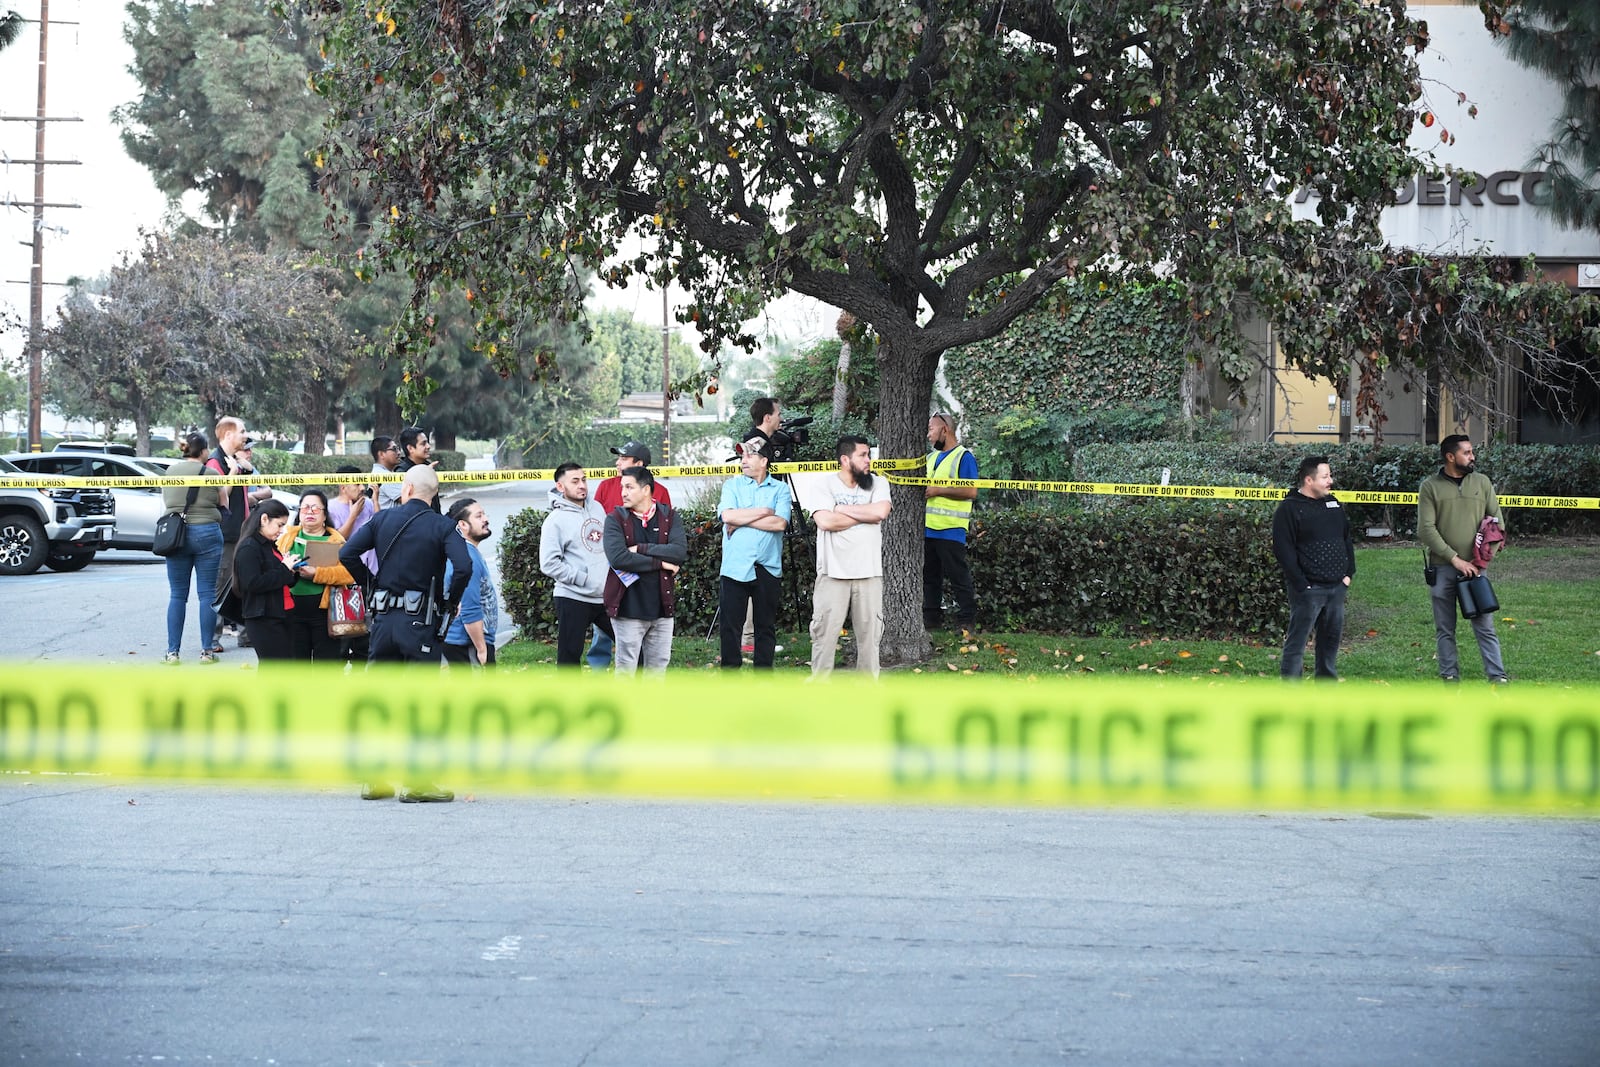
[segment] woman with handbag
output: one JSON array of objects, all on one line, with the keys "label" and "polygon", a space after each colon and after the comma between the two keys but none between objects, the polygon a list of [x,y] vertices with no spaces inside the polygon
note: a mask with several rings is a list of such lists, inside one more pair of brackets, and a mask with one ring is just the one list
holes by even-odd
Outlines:
[{"label": "woman with handbag", "polygon": [[[336,562],[331,566],[311,566],[311,577],[300,577],[290,589],[294,604],[287,622],[292,659],[330,663],[343,663],[342,639],[329,633],[328,617],[331,589],[354,586],[354,579],[343,565]],[[339,531],[328,524],[329,501],[321,489],[308,489],[301,494],[298,514],[299,524],[289,524],[277,539],[278,550],[287,556],[307,559],[311,543],[326,542],[338,547],[345,542]]]},{"label": "woman with handbag", "polygon": [[241,600],[244,624],[259,661],[291,659],[289,620],[294,604],[291,589],[299,577],[312,577],[313,569],[296,558],[285,559],[275,543],[288,524],[289,512],[286,506],[275,499],[266,499],[253,509],[242,527],[233,562],[233,585]]},{"label": "woman with handbag", "polygon": [[[219,486],[163,486],[162,492],[167,515],[180,517],[183,544],[165,555],[169,594],[166,618],[167,648],[163,661],[166,665],[179,663],[192,575],[198,583],[201,664],[213,664],[220,649],[215,634],[216,614],[211,610],[223,548]],[[193,477],[203,475],[207,441],[201,434],[191,434],[182,442],[182,458],[167,471],[172,477]]]}]

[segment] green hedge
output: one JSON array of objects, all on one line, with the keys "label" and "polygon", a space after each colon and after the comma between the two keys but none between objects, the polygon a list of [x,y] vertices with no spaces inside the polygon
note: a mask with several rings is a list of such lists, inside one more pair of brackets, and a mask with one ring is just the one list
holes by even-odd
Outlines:
[{"label": "green hedge", "polygon": [[[1414,492],[1422,480],[1440,468],[1437,445],[1413,444],[1392,445],[1305,443],[1295,445],[1267,442],[1235,444],[1167,442],[1145,442],[1134,444],[1085,445],[1074,453],[1073,481],[1159,483],[1163,467],[1171,470],[1171,484],[1267,484],[1290,488],[1300,458],[1314,454],[1328,455],[1335,479],[1334,492],[1365,490]],[[1477,450],[1477,468],[1492,480],[1500,494],[1571,496],[1594,496],[1600,489],[1600,446],[1485,445]],[[1510,508],[1506,524],[1513,538],[1519,534],[1600,533],[1600,513],[1586,511]],[[1415,536],[1416,506],[1351,505],[1351,519],[1359,531],[1370,526],[1388,526],[1397,537]]]},{"label": "green hedge", "polygon": [[[1270,545],[1271,508],[1159,500],[1154,507],[1073,514],[1039,508],[1018,508],[980,516],[974,521],[969,552],[979,596],[980,622],[990,629],[1112,633],[1149,631],[1175,635],[1248,634],[1281,629],[1287,611]],[[500,532],[502,595],[506,609],[528,635],[545,639],[555,632],[551,581],[538,572],[538,538],[545,513],[529,508],[513,516]],[[711,625],[717,604],[720,535],[713,511],[684,509],[690,556],[678,579],[677,630],[703,635]],[[798,632],[808,627],[815,560],[813,535],[786,537],[780,631]]]}]

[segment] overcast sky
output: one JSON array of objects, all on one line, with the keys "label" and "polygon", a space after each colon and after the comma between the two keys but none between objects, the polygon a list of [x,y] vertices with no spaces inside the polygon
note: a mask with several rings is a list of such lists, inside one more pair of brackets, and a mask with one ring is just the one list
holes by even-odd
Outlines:
[{"label": "overcast sky", "polygon": [[[127,157],[109,112],[136,95],[137,83],[127,70],[132,51],[121,37],[122,5],[118,0],[52,0],[45,110],[48,116],[81,118],[83,122],[50,122],[46,130],[46,158],[78,160],[82,165],[46,167],[46,202],[82,204],[79,209],[45,209],[45,226],[64,228],[65,232],[47,229],[44,256],[46,282],[102,273],[116,263],[119,253],[138,249],[140,227],[159,227],[166,199],[157,191],[146,170]],[[34,123],[0,122],[0,150],[9,162],[0,166],[0,199],[9,201],[0,212],[0,297],[25,324],[28,312],[32,230]],[[7,116],[34,116],[37,107],[39,37],[36,25],[30,23],[16,43],[0,54],[0,112]],[[17,9],[28,18],[37,18],[39,0],[0,0],[0,6]],[[45,286],[46,322],[65,291],[60,285]],[[22,351],[21,338],[11,335],[0,340],[0,351],[12,356]]]}]

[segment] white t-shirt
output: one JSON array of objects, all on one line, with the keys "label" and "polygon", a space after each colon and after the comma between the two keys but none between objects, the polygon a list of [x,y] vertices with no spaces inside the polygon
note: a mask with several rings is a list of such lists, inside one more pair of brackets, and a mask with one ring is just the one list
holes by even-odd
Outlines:
[{"label": "white t-shirt", "polygon": [[[843,580],[877,577],[882,576],[882,526],[877,523],[860,523],[841,531],[825,531],[818,528],[818,574]],[[890,485],[881,475],[875,475],[871,490],[846,485],[836,474],[825,479],[825,490],[834,505],[864,505],[890,500]]]}]

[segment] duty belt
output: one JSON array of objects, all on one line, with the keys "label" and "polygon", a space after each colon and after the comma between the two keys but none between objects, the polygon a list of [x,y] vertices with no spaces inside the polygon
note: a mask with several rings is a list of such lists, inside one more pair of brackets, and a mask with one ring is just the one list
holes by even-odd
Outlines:
[{"label": "duty belt", "polygon": [[372,611],[379,614],[395,610],[402,610],[410,614],[419,614],[426,610],[429,598],[427,591],[411,590],[395,592],[379,588],[374,593],[371,606]]}]

